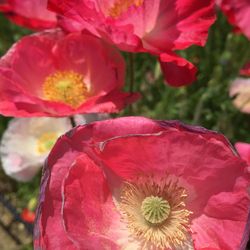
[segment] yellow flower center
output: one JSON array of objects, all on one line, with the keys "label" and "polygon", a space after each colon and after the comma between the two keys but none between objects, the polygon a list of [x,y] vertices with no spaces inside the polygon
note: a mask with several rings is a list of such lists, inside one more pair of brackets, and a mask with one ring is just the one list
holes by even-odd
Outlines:
[{"label": "yellow flower center", "polygon": [[78,107],[83,103],[86,98],[88,93],[87,88],[82,75],[73,71],[59,71],[47,77],[44,82],[43,87],[43,94],[45,99],[51,101],[60,102],[69,105],[74,108]]},{"label": "yellow flower center", "polygon": [[162,198],[157,196],[149,196],[144,199],[141,206],[141,210],[143,217],[144,215],[145,220],[154,225],[155,225],[159,224],[163,222],[169,217],[170,211],[170,206],[168,202]]},{"label": "yellow flower center", "polygon": [[120,16],[121,14],[125,13],[128,9],[129,8],[133,6],[138,7],[139,7],[143,4],[143,0],[117,0],[109,10],[109,16],[116,18]]},{"label": "yellow flower center", "polygon": [[45,133],[40,136],[37,141],[37,150],[39,154],[43,154],[49,152],[53,146],[58,137],[57,133],[53,132],[47,132],[49,133]]},{"label": "yellow flower center", "polygon": [[174,249],[184,247],[188,241],[189,217],[191,212],[186,209],[185,200],[187,196],[186,190],[178,185],[178,182],[167,178],[155,181],[154,177],[143,177],[132,183],[125,183],[122,189],[120,201],[118,205],[122,218],[126,224],[132,236],[141,242],[142,246],[146,249]]}]

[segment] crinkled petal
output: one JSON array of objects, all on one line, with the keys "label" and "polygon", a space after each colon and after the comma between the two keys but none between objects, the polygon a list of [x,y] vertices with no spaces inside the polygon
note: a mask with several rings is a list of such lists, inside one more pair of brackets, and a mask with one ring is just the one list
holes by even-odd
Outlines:
[{"label": "crinkled petal", "polygon": [[170,54],[171,53],[167,54],[161,54],[159,59],[161,66],[162,71],[164,75],[164,77],[167,83],[172,86],[177,87],[190,84],[194,81],[196,80],[196,76],[197,68],[192,64],[188,61],[183,58],[176,55],[172,53]]},{"label": "crinkled petal", "polygon": [[245,250],[249,235],[248,234],[250,229],[247,225],[248,217],[250,209],[250,203],[249,196],[244,192],[222,192],[222,193],[212,196],[209,201],[205,209],[205,213],[198,218],[193,220],[192,225],[193,234],[194,242],[196,248],[200,248],[203,246],[207,246],[220,249],[231,250],[239,249],[240,250]]},{"label": "crinkled petal", "polygon": [[[46,29],[53,28],[57,26],[57,23],[56,14],[52,12],[47,10],[47,0],[32,1],[28,0],[7,0],[3,9],[3,10],[8,18],[15,23],[22,26],[36,30],[41,30]],[[2,10],[1,6],[2,4],[0,2],[0,11]]]},{"label": "crinkled petal", "polygon": [[249,24],[250,20],[250,4],[248,0],[218,0],[217,3],[220,7],[225,15],[227,16],[228,20],[231,24],[235,26],[236,30],[238,30],[244,34],[249,40],[250,38],[250,28]]},{"label": "crinkled petal", "polygon": [[127,232],[126,228],[121,222],[120,215],[115,206],[105,177],[101,169],[97,166],[86,155],[82,155],[71,167],[63,183],[63,201],[62,214],[64,227],[68,237],[78,249],[91,249],[104,248],[120,249],[118,242],[124,238]]},{"label": "crinkled petal", "polygon": [[73,19],[82,24],[82,27],[95,35],[99,36],[116,45],[122,50],[138,52],[145,51],[159,54],[174,49],[183,49],[195,44],[200,45],[204,45],[207,38],[209,28],[215,20],[214,1],[212,0],[201,1],[197,0],[177,0],[173,1],[155,0],[146,0],[136,6],[132,4],[124,8],[121,5],[119,10],[113,13],[114,1],[73,1],[66,0],[62,1],[54,0],[49,0],[49,7],[58,13],[67,17]]},{"label": "crinkled petal", "polygon": [[208,31],[209,27],[213,24],[215,20],[214,1],[206,0],[207,1],[191,0],[179,0],[175,1],[161,1],[161,5],[159,9],[159,12],[155,26],[152,31],[145,35],[144,39],[145,47],[155,51],[157,54],[157,51],[163,53],[169,50],[177,50],[184,49],[194,44],[204,46],[208,35]]},{"label": "crinkled petal", "polygon": [[246,161],[250,166],[250,144],[241,142],[237,142],[235,145],[235,147],[240,155],[242,159],[246,160]]},{"label": "crinkled petal", "polygon": [[[99,156],[103,161],[103,167],[112,170],[120,179],[130,180],[142,175],[150,176],[154,174],[175,176],[176,178],[185,180],[184,186],[188,186],[188,190],[192,190],[189,195],[189,206],[195,217],[201,214],[208,200],[213,194],[233,188],[236,178],[240,176],[244,173],[245,164],[239,157],[235,156],[231,149],[215,138],[208,140],[192,133],[184,131],[167,131],[165,132],[145,135],[141,134],[132,136],[127,136],[111,139],[100,143]],[[227,182],[221,182],[221,176],[227,176]]]}]

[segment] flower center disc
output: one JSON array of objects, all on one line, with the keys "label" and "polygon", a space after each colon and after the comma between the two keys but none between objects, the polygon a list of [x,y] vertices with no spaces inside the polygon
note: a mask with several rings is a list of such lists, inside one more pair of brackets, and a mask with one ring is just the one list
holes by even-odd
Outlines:
[{"label": "flower center disc", "polygon": [[126,224],[132,236],[141,242],[143,249],[187,249],[186,246],[187,238],[189,234],[188,230],[190,226],[189,218],[191,211],[187,210],[185,202],[187,196],[187,192],[183,187],[179,186],[178,181],[172,177],[168,178],[167,174],[163,179],[156,179],[152,176],[145,176],[135,179],[133,183],[125,182],[121,189],[120,200],[118,204],[122,219]]},{"label": "flower center disc", "polygon": [[170,205],[167,201],[160,197],[156,196],[149,196],[144,199],[141,206],[142,215],[143,215],[146,221],[154,225],[157,225],[165,221],[169,216],[171,210],[170,209]]},{"label": "flower center disc", "polygon": [[109,10],[109,16],[115,18],[119,17],[122,13],[125,13],[128,9],[134,5],[135,7],[139,7],[143,4],[143,0],[117,0]]},{"label": "flower center disc", "polygon": [[83,80],[83,76],[73,71],[64,71],[60,72],[57,72],[47,77],[44,82],[43,87],[43,93],[46,100],[60,102],[64,103],[71,106],[71,107],[76,108],[80,106],[86,98],[87,94],[87,89],[86,85]]},{"label": "flower center disc", "polygon": [[57,133],[51,132],[46,133],[42,134],[40,138],[38,138],[37,145],[37,150],[39,154],[43,154],[49,152],[50,150],[53,146],[55,142],[58,137]]}]

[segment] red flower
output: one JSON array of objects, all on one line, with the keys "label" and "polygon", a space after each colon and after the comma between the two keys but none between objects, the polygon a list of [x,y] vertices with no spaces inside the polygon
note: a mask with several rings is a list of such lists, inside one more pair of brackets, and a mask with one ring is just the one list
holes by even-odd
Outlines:
[{"label": "red flower", "polygon": [[93,36],[76,33],[65,36],[58,30],[54,30],[25,37],[15,44],[4,57],[0,60],[0,113],[7,116],[23,117],[32,116],[66,116],[79,113],[105,113],[116,112],[121,109],[128,103],[132,102],[137,96],[120,92],[124,82],[124,76],[125,66],[124,61],[118,51]]},{"label": "red flower", "polygon": [[15,23],[22,26],[33,29],[38,30],[52,28],[57,26],[57,19],[55,14],[47,9],[47,0],[0,0],[0,11],[3,11],[8,18]]},{"label": "red flower", "polygon": [[250,207],[249,197],[246,189],[249,184],[249,175],[246,171],[246,163],[239,158],[223,136],[214,132],[198,127],[187,126],[177,122],[155,121],[138,117],[126,117],[113,120],[108,120],[77,127],[60,138],[52,150],[47,160],[43,177],[35,227],[34,243],[35,249],[57,250],[62,249],[86,249],[90,250],[103,249],[213,249],[227,250],[245,249],[249,227],[247,223]]},{"label": "red flower", "polygon": [[250,1],[248,0],[217,0],[217,3],[223,12],[227,17],[229,22],[235,27],[235,31],[243,33],[249,40],[250,38]]},{"label": "red flower", "polygon": [[24,209],[23,210],[21,214],[21,218],[26,222],[30,223],[34,223],[35,219],[35,214],[34,212],[29,210],[26,208]]},{"label": "red flower", "polygon": [[[166,79],[168,83],[174,86],[179,86],[187,84],[191,82],[195,79],[195,67],[190,63],[173,52],[174,51],[184,49],[192,45],[198,45],[203,46],[206,41],[209,28],[215,19],[213,0],[175,0],[171,1],[161,0],[145,0],[107,1],[61,0],[48,0],[50,9],[76,21],[73,25],[69,20],[62,21],[65,28],[71,31],[75,29],[85,29],[97,36],[103,38],[119,47],[122,50],[134,52],[147,52],[159,56]],[[173,78],[170,74],[173,69],[176,76]]]},{"label": "red flower", "polygon": [[250,77],[250,62],[246,63],[240,71],[240,73],[243,77],[244,76]]}]

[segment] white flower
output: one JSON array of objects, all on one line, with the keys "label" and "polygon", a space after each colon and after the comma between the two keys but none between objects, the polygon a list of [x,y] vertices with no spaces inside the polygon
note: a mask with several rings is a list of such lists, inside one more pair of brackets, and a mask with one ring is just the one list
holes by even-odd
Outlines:
[{"label": "white flower", "polygon": [[0,146],[0,154],[3,168],[6,174],[19,181],[29,181],[39,170],[42,166],[45,159],[58,137],[67,131],[72,128],[69,118],[16,118],[9,122],[8,127],[4,133],[2,139]]},{"label": "white flower", "polygon": [[233,102],[234,106],[244,113],[250,113],[250,78],[241,78],[239,77],[234,80],[230,88],[230,97],[234,97]]},{"label": "white flower", "polygon": [[91,113],[89,114],[81,115],[83,114],[75,115],[74,117],[74,121],[76,125],[82,125],[90,123],[96,121],[109,119],[110,117],[109,115],[104,113],[105,114]]}]

